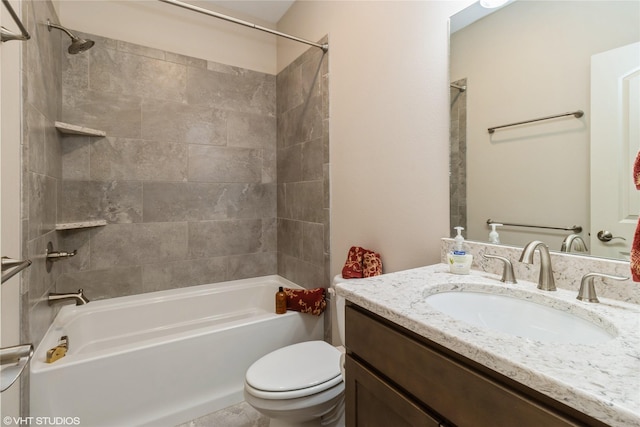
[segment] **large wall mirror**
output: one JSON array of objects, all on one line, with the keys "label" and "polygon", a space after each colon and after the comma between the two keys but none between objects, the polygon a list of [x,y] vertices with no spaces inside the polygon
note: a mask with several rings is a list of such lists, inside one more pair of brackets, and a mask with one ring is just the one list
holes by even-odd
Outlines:
[{"label": "large wall mirror", "polygon": [[[489,242],[489,220],[506,224],[497,230],[501,244],[521,246],[532,240],[543,240],[552,250],[627,260],[640,208],[640,191],[636,190],[632,176],[633,165],[640,146],[640,1],[535,1],[515,0],[468,25],[459,23],[483,7],[476,3],[451,18],[450,50],[451,112],[451,226],[463,225],[468,240]],[[499,128],[490,134],[489,128],[565,114],[559,117]]]}]

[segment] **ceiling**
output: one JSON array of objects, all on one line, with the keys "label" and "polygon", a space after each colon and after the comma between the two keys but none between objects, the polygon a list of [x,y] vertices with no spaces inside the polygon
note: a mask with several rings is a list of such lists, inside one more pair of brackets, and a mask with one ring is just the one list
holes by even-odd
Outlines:
[{"label": "ceiling", "polygon": [[286,12],[295,0],[208,0],[209,2],[221,7],[244,14],[269,23],[276,24]]}]

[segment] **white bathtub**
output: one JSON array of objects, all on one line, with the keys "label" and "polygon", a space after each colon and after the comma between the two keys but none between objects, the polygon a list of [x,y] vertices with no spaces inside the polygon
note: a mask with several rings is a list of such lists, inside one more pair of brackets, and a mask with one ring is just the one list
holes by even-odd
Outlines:
[{"label": "white bathtub", "polygon": [[[298,288],[278,275],[205,285],[92,302],[83,306],[68,305],[61,309],[36,351],[30,367],[30,415],[34,417],[77,417],[81,426],[130,426],[135,425],[172,426],[243,401],[242,392],[245,372],[251,364],[265,354],[286,345],[323,338],[323,317],[291,312],[281,315],[274,314],[274,296],[279,286]],[[54,347],[62,335],[68,336],[69,348],[66,356],[50,364],[44,363],[47,349]]]}]

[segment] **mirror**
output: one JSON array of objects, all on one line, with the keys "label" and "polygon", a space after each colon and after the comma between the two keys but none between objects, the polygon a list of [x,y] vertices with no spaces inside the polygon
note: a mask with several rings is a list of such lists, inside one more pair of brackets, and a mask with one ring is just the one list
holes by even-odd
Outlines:
[{"label": "mirror", "polygon": [[[640,1],[531,1],[517,0],[462,28],[459,22],[468,18],[469,13],[482,9],[477,3],[451,17],[450,51],[451,113],[451,227],[461,225],[468,240],[488,242],[490,229],[487,220],[506,223],[497,229],[501,244],[523,246],[531,240],[541,240],[558,252],[568,235],[577,234],[580,239],[573,239],[572,252],[623,259],[627,259],[634,231],[605,243],[596,240],[597,229],[592,228],[592,203],[596,208],[600,203],[592,195],[592,181],[621,194],[627,186],[626,179],[632,184],[631,169],[634,159],[631,153],[638,152],[638,118],[628,124],[632,141],[625,141],[627,154],[619,163],[606,165],[610,172],[592,176],[592,163],[601,166],[590,151],[596,143],[592,136],[592,57],[640,41]],[[489,133],[489,128],[576,111],[585,112],[581,117],[570,115],[502,128]],[[618,220],[635,229],[637,210]],[[592,247],[594,240],[608,251],[603,254]],[[558,230],[554,228],[569,228],[581,225],[582,231]],[[628,205],[637,206],[636,188]],[[623,143],[610,140],[603,143],[615,148]],[[548,226],[553,228],[534,228],[507,224]],[[638,98],[637,82],[630,90]],[[589,252],[581,252],[580,238]]]}]

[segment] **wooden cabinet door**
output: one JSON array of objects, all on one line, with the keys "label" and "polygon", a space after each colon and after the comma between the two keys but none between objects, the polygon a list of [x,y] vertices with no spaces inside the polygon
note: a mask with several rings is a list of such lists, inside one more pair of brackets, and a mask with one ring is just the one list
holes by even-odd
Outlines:
[{"label": "wooden cabinet door", "polygon": [[441,425],[434,417],[376,376],[375,374],[349,356],[347,356],[346,363],[346,427],[417,427],[421,426],[436,427]]}]

